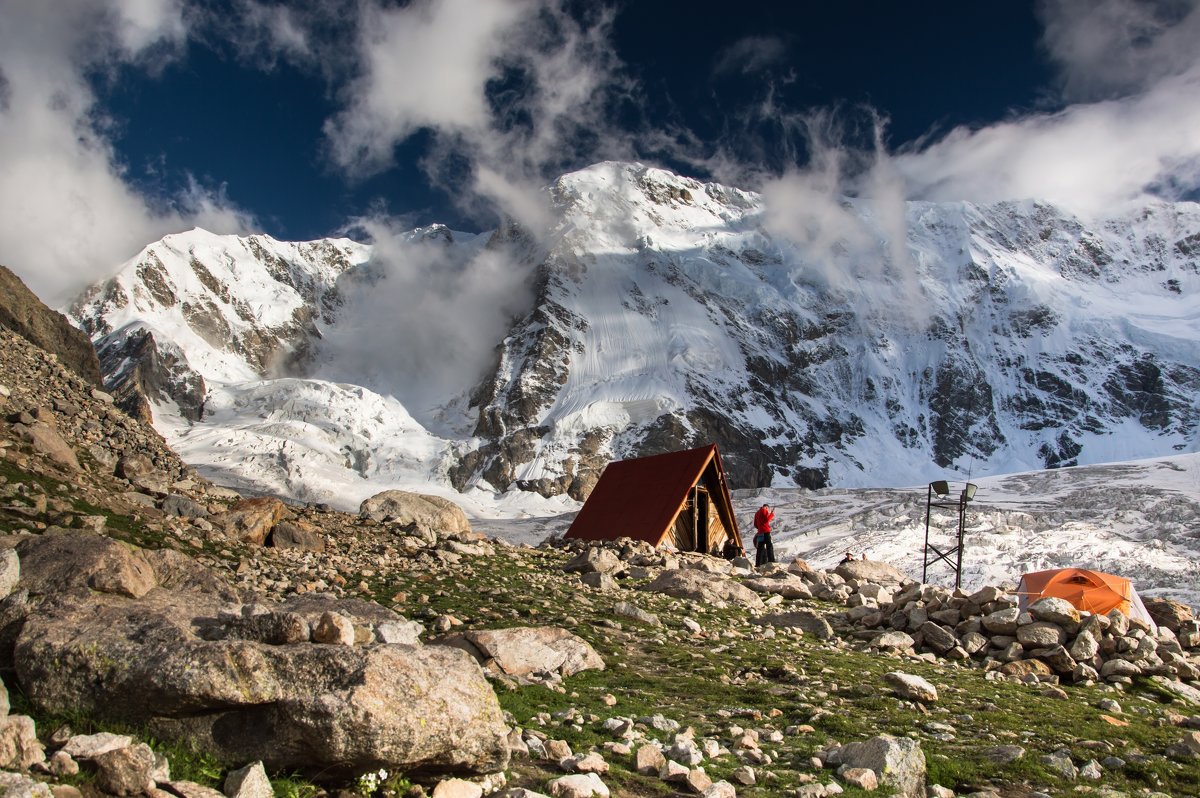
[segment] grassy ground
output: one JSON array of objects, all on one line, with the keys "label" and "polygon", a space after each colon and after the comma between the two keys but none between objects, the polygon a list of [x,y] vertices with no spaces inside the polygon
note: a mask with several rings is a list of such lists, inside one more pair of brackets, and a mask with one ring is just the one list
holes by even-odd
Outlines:
[{"label": "grassy ground", "polygon": [[[476,568],[468,579],[458,574],[398,579],[380,587],[380,597],[397,590],[430,592],[429,614],[450,613],[474,629],[524,624],[562,625],[590,642],[606,660],[607,670],[584,672],[566,680],[566,694],[536,686],[500,692],[501,702],[519,724],[567,741],[578,752],[614,739],[600,727],[604,719],[662,714],[728,745],[730,725],[784,732],[782,742],[763,744],[774,763],[758,770],[771,774],[757,786],[739,788],[739,796],[776,796],[814,776],[824,782],[832,777],[812,767],[809,760],[818,749],[883,733],[915,736],[923,742],[931,781],[964,793],[994,786],[1059,794],[1078,787],[1039,762],[1042,755],[1066,749],[1077,764],[1114,755],[1126,760],[1126,767],[1107,773],[1098,784],[1124,792],[1165,791],[1173,795],[1200,795],[1200,763],[1178,763],[1162,754],[1183,736],[1167,716],[1198,712],[1144,684],[1126,695],[1104,687],[1066,687],[1066,700],[1035,686],[986,680],[981,670],[868,654],[788,632],[772,633],[749,625],[744,610],[713,608],[631,589],[605,593],[585,589],[560,571],[565,554],[538,550]],[[893,669],[921,675],[939,687],[939,702],[927,708],[894,697],[882,677]],[[629,795],[662,794],[662,783],[630,772],[631,757],[611,756],[609,781]],[[647,626],[614,615],[613,604],[627,600],[659,616],[662,627]],[[985,753],[998,745],[1021,745],[1027,754],[1010,764],[996,764]],[[731,755],[704,763],[712,779],[727,778],[740,763]],[[1122,705],[1121,727],[1110,724],[1097,703],[1113,697]],[[531,788],[541,788],[552,771],[526,766]],[[698,622],[705,631],[694,636],[682,625],[685,616]],[[604,695],[616,696],[615,706],[605,705]]]},{"label": "grassy ground", "polygon": [[[601,726],[607,718],[663,715],[693,729],[697,739],[711,737],[730,748],[734,726],[781,734],[779,741],[761,743],[771,763],[756,767],[759,783],[737,788],[747,798],[783,795],[808,781],[830,782],[834,775],[813,766],[811,759],[819,749],[884,733],[921,739],[931,781],[964,793],[994,786],[1014,795],[1034,790],[1056,795],[1078,794],[1101,786],[1133,795],[1159,791],[1172,795],[1200,795],[1200,762],[1175,762],[1163,753],[1184,734],[1171,717],[1200,712],[1146,683],[1122,693],[1106,687],[1067,687],[1065,700],[1039,687],[987,680],[981,670],[859,652],[847,645],[750,625],[745,610],[720,609],[627,588],[610,592],[591,591],[562,570],[564,551],[499,548],[496,557],[468,559],[446,570],[374,574],[366,579],[371,597],[425,622],[451,615],[466,629],[553,625],[565,627],[592,644],[608,664],[604,671],[586,671],[565,680],[562,692],[539,686],[496,686],[500,701],[516,725],[566,741],[577,753],[618,741]],[[31,516],[69,526],[77,517],[105,515],[107,534],[140,546],[188,548],[159,530],[75,497],[70,484],[28,474],[0,459],[0,532],[30,528]],[[632,756],[603,752],[612,769],[603,779],[618,796],[662,796],[682,794],[660,780],[634,773]],[[1127,764],[1107,771],[1099,782],[1068,781],[1040,762],[1042,755],[1066,749],[1076,764],[1116,755]],[[175,776],[218,787],[225,773],[210,759],[183,746],[158,746],[170,758]],[[928,708],[895,698],[886,686],[883,674],[894,669],[920,675],[937,685],[940,700]],[[561,775],[552,764],[516,759],[509,783],[545,792],[548,779]],[[290,774],[272,774],[280,798],[311,798],[319,788]],[[626,600],[660,617],[656,627],[615,615],[614,604]],[[712,779],[729,779],[741,763],[731,754],[703,763]],[[1020,745],[1027,753],[1012,763],[998,764],[987,756],[988,749],[1001,745]],[[48,733],[65,720],[77,731],[89,731],[87,719],[38,718],[39,730]],[[204,544],[205,554],[234,564],[248,552]],[[642,726],[635,747],[647,738],[669,742],[673,735]],[[1121,715],[1096,707],[1106,697],[1122,704]],[[682,623],[688,617],[702,626],[694,635]],[[407,783],[394,777],[389,788],[402,793]]]}]

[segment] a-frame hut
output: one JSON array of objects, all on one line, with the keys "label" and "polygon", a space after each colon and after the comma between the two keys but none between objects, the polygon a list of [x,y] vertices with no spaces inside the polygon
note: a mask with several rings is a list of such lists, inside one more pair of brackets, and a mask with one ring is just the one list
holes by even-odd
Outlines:
[{"label": "a-frame hut", "polygon": [[726,540],[732,540],[739,550],[743,549],[719,453],[714,444],[705,447],[609,463],[566,534],[568,539],[607,540],[625,537],[646,541],[657,547],[668,546],[680,551],[696,551],[719,555]]}]

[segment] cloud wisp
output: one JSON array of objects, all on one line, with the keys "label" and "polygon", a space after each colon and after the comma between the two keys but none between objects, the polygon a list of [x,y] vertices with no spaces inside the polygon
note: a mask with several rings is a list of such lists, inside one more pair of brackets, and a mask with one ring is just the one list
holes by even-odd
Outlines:
[{"label": "cloud wisp", "polygon": [[4,153],[5,168],[0,171],[0,260],[20,275],[39,296],[52,305],[62,304],[86,285],[105,276],[144,245],[170,231],[198,224],[220,231],[243,229],[247,219],[219,195],[195,183],[183,195],[163,201],[148,200],[132,187],[107,135],[110,122],[98,105],[87,75],[109,73],[128,64],[151,71],[178,54],[189,34],[184,10],[179,0],[80,0],[68,15],[56,4],[0,0],[4,25],[0,26],[0,152]]},{"label": "cloud wisp", "polygon": [[939,139],[902,148],[895,165],[906,180],[910,197],[934,200],[970,200],[980,202],[1032,198],[1045,199],[1089,217],[1109,213],[1127,203],[1154,198],[1174,200],[1200,190],[1200,47],[1200,0],[1180,2],[1135,2],[1131,0],[1045,0],[1038,7],[1045,28],[1043,43],[1048,56],[1060,69],[1061,109],[1051,112],[1031,114],[977,129],[958,127]]},{"label": "cloud wisp", "polygon": [[338,286],[344,303],[339,321],[322,340],[316,376],[334,381],[352,381],[396,397],[423,423],[436,423],[436,413],[448,402],[466,395],[493,363],[496,343],[505,337],[513,317],[527,309],[533,299],[529,279],[532,260],[521,258],[504,246],[481,246],[482,240],[451,245],[440,231],[415,232],[388,227],[383,219],[360,222],[375,242],[369,272]]},{"label": "cloud wisp", "polygon": [[607,101],[624,87],[610,39],[612,12],[602,7],[581,20],[569,13],[561,0],[519,0],[481,4],[467,0],[419,0],[401,8],[366,5],[359,35],[357,77],[343,89],[344,109],[325,126],[332,161],[351,175],[367,175],[390,167],[395,149],[420,130],[431,134],[433,143],[422,164],[428,177],[477,217],[511,216],[533,231],[547,222],[541,187],[554,176],[589,159],[631,155],[630,137],[605,116]]}]

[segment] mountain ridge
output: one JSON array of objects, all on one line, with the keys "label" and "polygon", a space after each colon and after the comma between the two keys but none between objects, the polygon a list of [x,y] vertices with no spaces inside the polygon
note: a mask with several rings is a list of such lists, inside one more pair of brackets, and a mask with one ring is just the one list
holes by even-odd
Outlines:
[{"label": "mountain ridge", "polygon": [[[791,241],[762,196],[638,165],[609,162],[565,175],[546,189],[551,225],[535,232],[511,225],[473,236],[434,226],[401,234],[386,250],[344,241],[285,244],[259,235],[210,249],[182,248],[168,270],[171,292],[137,274],[161,274],[143,251],[112,280],[134,301],[114,308],[110,280],[73,305],[70,313],[105,352],[122,329],[152,331],[157,354],[170,354],[207,385],[199,405],[179,375],[157,388],[155,421],[186,451],[192,438],[203,468],[250,470],[263,487],[305,497],[370,495],[370,485],[428,483],[481,498],[528,493],[521,506],[544,498],[552,511],[584,497],[608,460],[711,442],[720,444],[732,481],[739,487],[913,484],[931,473],[995,473],[1195,451],[1200,410],[1190,398],[1200,386],[1200,316],[1187,302],[1200,285],[1200,205],[1159,203],[1098,223],[1083,222],[1044,203],[907,203],[903,248],[887,237],[889,210],[864,200],[842,199],[838,223]],[[480,335],[460,362],[483,365],[482,373],[451,373],[458,390],[431,408],[405,404],[406,384],[440,384],[427,373],[394,373],[362,356],[374,374],[359,385],[374,411],[359,418],[352,393],[335,396],[373,333],[367,321],[386,331],[388,297],[429,283],[449,296],[497,273],[511,283],[490,313],[505,324],[495,339]],[[328,401],[325,417],[311,404],[305,424],[325,437],[306,468],[299,435],[271,433],[296,389]],[[185,305],[221,315],[230,336],[198,336],[181,309]],[[286,298],[292,316],[271,315],[251,301],[269,289]],[[424,320],[417,304],[405,305],[417,350]],[[453,372],[457,353],[451,350],[436,366]],[[407,344],[381,335],[376,350]],[[276,376],[277,397],[258,381]],[[202,429],[216,417],[226,430]],[[264,412],[275,421],[254,427]],[[245,288],[238,275],[256,275]]]}]

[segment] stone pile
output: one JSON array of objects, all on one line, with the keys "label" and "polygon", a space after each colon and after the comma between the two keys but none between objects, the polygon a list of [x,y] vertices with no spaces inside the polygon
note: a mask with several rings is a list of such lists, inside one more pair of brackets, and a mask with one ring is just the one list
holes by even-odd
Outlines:
[{"label": "stone pile", "polygon": [[1041,598],[1022,610],[1017,597],[993,586],[971,593],[912,583],[895,590],[877,584],[849,582],[854,588],[843,616],[846,632],[866,642],[869,648],[902,652],[919,652],[959,662],[974,662],[1007,675],[1049,681],[1059,679],[1074,682],[1101,681],[1126,684],[1136,675],[1160,675],[1182,680],[1200,680],[1200,628],[1195,620],[1156,627],[1115,610],[1103,616],[1079,611],[1063,598]]}]

